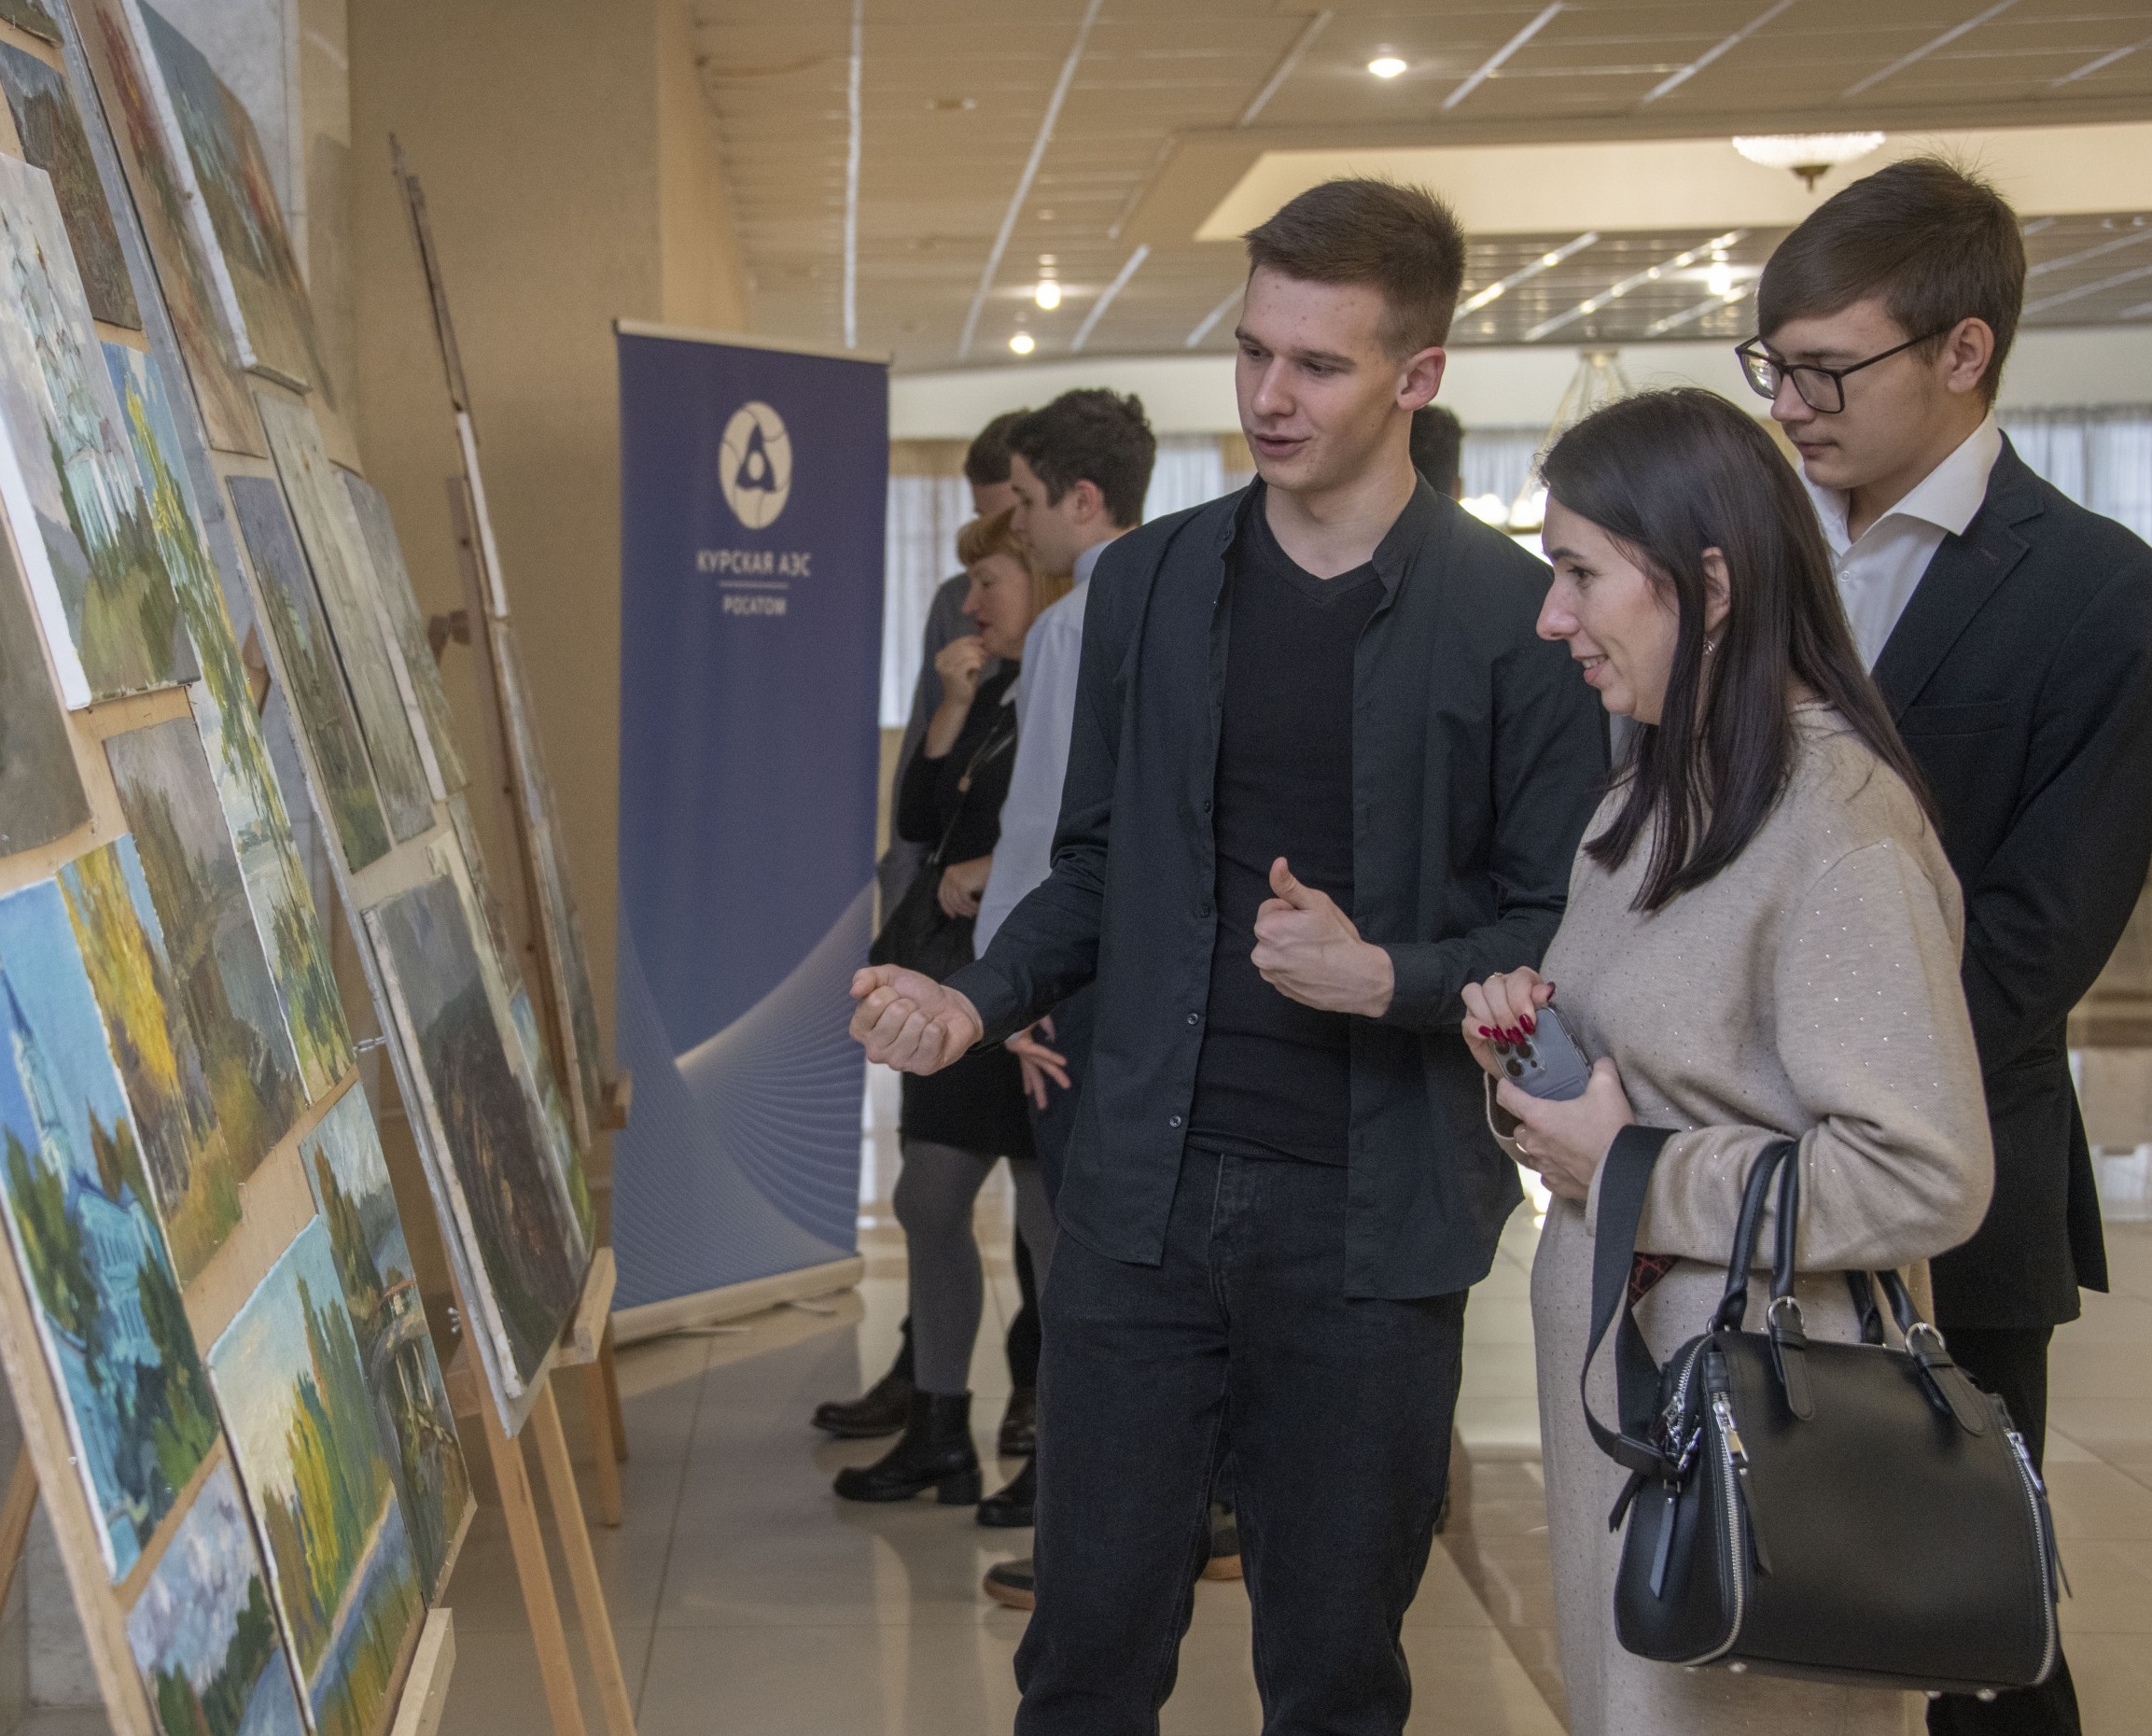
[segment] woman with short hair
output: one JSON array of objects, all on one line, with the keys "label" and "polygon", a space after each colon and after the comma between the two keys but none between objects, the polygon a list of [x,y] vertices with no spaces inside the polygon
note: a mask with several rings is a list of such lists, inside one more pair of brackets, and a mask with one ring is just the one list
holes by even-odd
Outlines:
[{"label": "woman with short hair", "polygon": [[[1902,1694],[1656,1663],[1622,1649],[1612,1618],[1621,1538],[1607,1523],[1627,1476],[1589,1437],[1578,1394],[1590,1316],[1596,1179],[1612,1141],[1632,1121],[1673,1130],[1655,1167],[1636,1242],[1637,1320],[1659,1360],[1700,1330],[1719,1299],[1745,1177],[1759,1155],[1782,1139],[1799,1141],[1799,1300],[1810,1337],[1860,1338],[1842,1269],[1915,1268],[1974,1233],[1992,1188],[1992,1159],[1975,1045],[1959,978],[1963,904],[1915,768],[1853,647],[1815,517],[1794,472],[1757,424],[1712,393],[1688,389],[1633,397],[1580,422],[1547,454],[1544,546],[1555,571],[1538,631],[1566,643],[1608,711],[1640,726],[1574,862],[1566,916],[1543,965],[1466,987],[1464,1037],[1496,1085],[1490,1113],[1506,1146],[1552,1193],[1531,1284],[1545,1475],[1561,1650],[1574,1736],[1899,1734]],[[1560,1015],[1595,1062],[1587,1091],[1568,1102],[1532,1099],[1502,1077],[1494,1044],[1529,1036],[1558,990]],[[1611,1357],[1593,1368],[1594,1407],[1614,1412]]]}]

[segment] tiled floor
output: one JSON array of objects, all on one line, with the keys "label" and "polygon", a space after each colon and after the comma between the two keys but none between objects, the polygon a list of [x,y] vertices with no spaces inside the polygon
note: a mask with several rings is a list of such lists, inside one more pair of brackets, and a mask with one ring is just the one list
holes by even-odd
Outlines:
[{"label": "tiled floor", "polygon": [[[887,1215],[891,1148],[885,1130],[863,1245],[869,1272],[858,1294],[628,1351],[620,1363],[631,1445],[625,1526],[595,1539],[642,1736],[737,1731],[770,1736],[982,1736],[1008,1730],[1015,1701],[1010,1661],[1026,1617],[983,1600],[977,1581],[988,1563],[1022,1550],[1028,1534],[980,1531],[962,1509],[846,1505],[829,1493],[835,1469],[876,1457],[884,1443],[829,1444],[804,1423],[817,1400],[853,1393],[887,1365],[903,1306],[902,1239]],[[1558,1736],[1562,1701],[1552,1635],[1526,1286],[1534,1234],[1529,1208],[1513,1225],[1495,1271],[1472,1302],[1460,1432],[1471,1454],[1446,1549],[1436,1551],[1404,1636],[1417,1687],[1414,1731]],[[2112,1229],[2117,1291],[2057,1337],[2050,1476],[2075,1597],[2063,1617],[2090,1733],[2141,1730],[2152,1698],[2152,1225]],[[498,1510],[482,1511],[450,1588],[460,1646],[442,1736],[540,1736],[548,1725]],[[1203,1585],[1164,1729],[1177,1736],[1254,1732],[1261,1721],[1249,1671],[1247,1597],[1231,1583]],[[981,1199],[981,1240],[988,1252],[989,1308],[973,1366],[976,1435],[987,1448],[1008,1387],[999,1337],[1016,1300],[1008,1257],[1007,1193],[997,1185]]]}]

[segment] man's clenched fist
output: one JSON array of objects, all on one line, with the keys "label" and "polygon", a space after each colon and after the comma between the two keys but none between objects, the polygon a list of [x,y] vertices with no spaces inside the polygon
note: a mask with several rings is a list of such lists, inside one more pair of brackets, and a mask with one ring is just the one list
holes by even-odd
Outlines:
[{"label": "man's clenched fist", "polygon": [[851,1035],[863,1045],[869,1059],[904,1072],[930,1075],[954,1062],[984,1038],[983,1022],[970,1000],[921,973],[895,966],[873,966],[857,972],[849,990],[857,1005],[850,1026]]}]

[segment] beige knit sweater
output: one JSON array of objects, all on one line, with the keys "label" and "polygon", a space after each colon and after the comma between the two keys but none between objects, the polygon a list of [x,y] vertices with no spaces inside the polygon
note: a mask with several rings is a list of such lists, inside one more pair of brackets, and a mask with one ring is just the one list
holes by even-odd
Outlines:
[{"label": "beige knit sweater", "polygon": [[[1683,1130],[1662,1148],[1637,1245],[1684,1258],[1640,1306],[1640,1323],[1659,1358],[1702,1329],[1720,1290],[1743,1180],[1755,1154],[1778,1138],[1798,1137],[1802,1175],[1799,1292],[1811,1336],[1852,1338],[1855,1322],[1838,1269],[1913,1266],[1966,1239],[1981,1222],[1991,1188],[1992,1158],[1975,1046],[1959,981],[1962,900],[1938,839],[1904,785],[1827,708],[1798,707],[1799,758],[1780,805],[1741,856],[1711,882],[1648,916],[1630,908],[1648,859],[1648,836],[1611,875],[1579,851],[1564,921],[1544,962],[1561,1011],[1592,1057],[1613,1057],[1641,1123]],[[1594,1447],[1583,1424],[1576,1383],[1587,1332],[1595,1191],[1587,1208],[1554,1202],[1535,1264],[1533,1299],[1552,1549],[1573,1736],[1898,1731],[1902,1696],[1654,1665],[1622,1651],[1613,1634],[1610,1600],[1620,1540],[1605,1525],[1624,1475]],[[1611,1371],[1603,1355],[1594,1372],[1594,1401],[1603,1418],[1615,1414]],[[1610,797],[1586,837],[1611,819],[1619,797]]]}]

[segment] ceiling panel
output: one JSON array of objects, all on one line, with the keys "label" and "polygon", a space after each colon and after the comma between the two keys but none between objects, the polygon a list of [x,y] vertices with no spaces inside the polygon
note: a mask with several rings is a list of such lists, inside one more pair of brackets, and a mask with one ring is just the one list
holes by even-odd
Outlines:
[{"label": "ceiling panel", "polygon": [[[982,274],[1086,10],[1086,0],[865,0],[858,269],[859,341],[911,370],[1013,359],[1007,341],[1021,329],[1040,359],[1067,355],[1087,319],[1089,354],[1180,351],[1240,276],[1237,247],[1192,240],[1196,224],[1261,154],[1279,148],[1730,135],[1733,132],[1995,127],[2152,118],[2152,6],[2021,0],[1968,30],[1985,0],[1602,0],[1567,4],[1520,43],[1544,5],[1337,4],[1318,28],[1316,7],[1247,0],[1108,0],[1100,6],[998,271],[982,293]],[[817,343],[842,342],[849,0],[692,0],[704,90],[717,118],[761,330]],[[1679,273],[1638,285],[1588,314],[1546,325],[1618,283],[1715,236],[1704,229],[1609,234],[1459,319],[1458,343],[1637,342],[1666,319],[1660,337],[1741,336],[1751,303]],[[2028,291],[2028,325],[2152,319],[2152,242],[2138,252],[2139,213],[2055,219],[2029,211],[2028,246],[2041,270]],[[1474,247],[1474,290],[1574,237],[1530,235]],[[1754,230],[1725,250],[1734,271],[1757,266],[1782,230]],[[1041,273],[1065,286],[1060,308],[1044,313],[1029,298]],[[1149,250],[1101,316],[1089,318],[1139,244]],[[1405,61],[1404,75],[1382,81],[1365,69],[1378,52]],[[1196,347],[1224,347],[1231,321],[1221,321]],[[974,296],[980,307],[970,352],[958,355]]]}]

